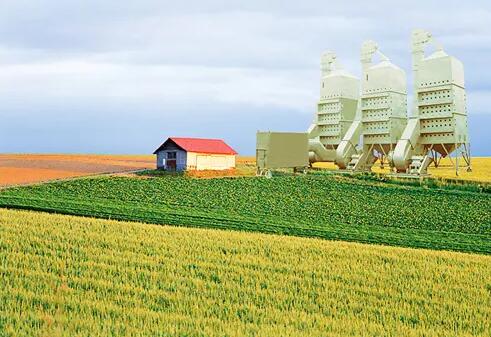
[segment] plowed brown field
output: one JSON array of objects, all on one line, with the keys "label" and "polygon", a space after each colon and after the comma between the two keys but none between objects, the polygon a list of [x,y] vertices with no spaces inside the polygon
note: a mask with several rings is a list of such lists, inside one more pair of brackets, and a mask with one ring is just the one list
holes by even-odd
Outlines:
[{"label": "plowed brown field", "polygon": [[155,167],[155,161],[153,156],[149,155],[57,155],[22,154],[0,154],[0,186],[33,183],[46,181],[50,180],[84,176],[102,173],[116,173],[125,172],[143,169],[150,169]]},{"label": "plowed brown field", "polygon": [[[57,155],[35,154],[0,154],[0,187],[4,186],[42,182],[52,180],[106,173],[121,173],[139,170],[155,168],[155,158],[151,155]],[[450,179],[453,178],[476,181],[491,182],[491,157],[472,158],[473,164],[473,172],[466,172],[465,168],[461,170],[459,176],[455,177],[455,170],[447,159],[442,160],[442,165],[438,168],[430,167],[429,171],[432,176]],[[237,169],[227,171],[205,171],[187,172],[190,176],[198,178],[205,178],[221,176],[255,176],[255,157],[237,157]],[[313,166],[331,169],[337,169],[333,163],[318,163]],[[388,173],[388,169],[382,170],[376,165],[373,171],[383,173]]]}]

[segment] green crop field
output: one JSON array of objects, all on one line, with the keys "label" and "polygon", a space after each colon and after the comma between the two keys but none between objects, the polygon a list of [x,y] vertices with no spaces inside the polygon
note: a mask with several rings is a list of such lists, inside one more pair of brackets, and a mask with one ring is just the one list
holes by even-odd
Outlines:
[{"label": "green crop field", "polygon": [[491,328],[491,257],[484,255],[369,245],[231,231],[171,227],[0,209],[0,336],[7,336],[213,336],[383,336],[488,336]]},{"label": "green crop field", "polygon": [[318,175],[281,176],[270,179],[254,178],[192,179],[176,176],[166,176],[153,178],[121,177],[103,177],[51,183],[35,186],[6,189],[0,192],[0,207],[19,208],[85,216],[163,224],[240,230],[344,240],[423,248],[441,249],[491,254],[491,194],[397,185]]}]

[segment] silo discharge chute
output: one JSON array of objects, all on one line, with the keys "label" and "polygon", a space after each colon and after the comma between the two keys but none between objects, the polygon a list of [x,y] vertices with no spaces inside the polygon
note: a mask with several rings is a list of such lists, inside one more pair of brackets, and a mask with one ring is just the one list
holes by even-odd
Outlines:
[{"label": "silo discharge chute", "polygon": [[[454,163],[458,175],[459,158],[461,154],[470,171],[470,152],[467,125],[467,116],[463,65],[460,61],[444,52],[442,48],[429,33],[423,30],[415,30],[412,35],[412,56],[414,79],[414,95],[412,115],[404,132],[396,147],[393,159],[397,172],[421,175],[427,174],[427,168],[433,162],[437,165],[442,157],[449,157],[455,151],[455,159]],[[430,43],[436,44],[436,52],[426,57],[424,47]]]},{"label": "silo discharge chute", "polygon": [[[342,169],[357,171],[369,171],[376,161],[380,160],[382,166],[386,158],[391,166],[393,151],[407,123],[407,106],[406,75],[404,71],[390,62],[388,58],[379,51],[376,43],[372,41],[366,41],[363,45],[361,51],[362,74],[360,103],[356,119],[352,124],[344,138],[338,147],[336,157],[336,164]],[[356,149],[356,145],[361,134],[363,145],[361,151]],[[379,54],[381,61],[374,65],[372,59],[375,53]]]},{"label": "silo discharge chute", "polygon": [[359,79],[341,68],[334,52],[326,52],[322,55],[321,62],[321,68],[320,99],[317,106],[317,111],[313,123],[308,130],[309,136],[309,160],[311,163],[316,162],[334,162],[336,158],[336,150],[354,119],[356,114],[359,96]]}]

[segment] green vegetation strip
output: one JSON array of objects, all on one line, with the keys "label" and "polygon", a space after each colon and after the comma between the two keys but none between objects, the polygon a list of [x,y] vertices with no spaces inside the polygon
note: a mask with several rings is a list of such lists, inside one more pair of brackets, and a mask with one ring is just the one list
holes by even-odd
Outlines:
[{"label": "green vegetation strip", "polygon": [[120,177],[105,177],[82,179],[5,190],[0,193],[0,206],[103,218],[185,226],[216,228],[261,232],[422,248],[441,249],[491,254],[491,194],[394,185],[377,182],[318,175],[297,176],[280,176],[272,179],[250,178],[210,179],[194,179],[167,176],[149,179]]}]

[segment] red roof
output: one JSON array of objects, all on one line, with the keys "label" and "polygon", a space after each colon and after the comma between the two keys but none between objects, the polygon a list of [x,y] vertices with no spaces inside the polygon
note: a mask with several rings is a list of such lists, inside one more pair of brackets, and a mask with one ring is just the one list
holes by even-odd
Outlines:
[{"label": "red roof", "polygon": [[166,145],[167,142],[171,141],[184,150],[188,152],[207,153],[220,154],[235,155],[238,153],[229,146],[221,139],[213,139],[193,138],[171,137],[160,147],[154,152],[156,152]]}]

